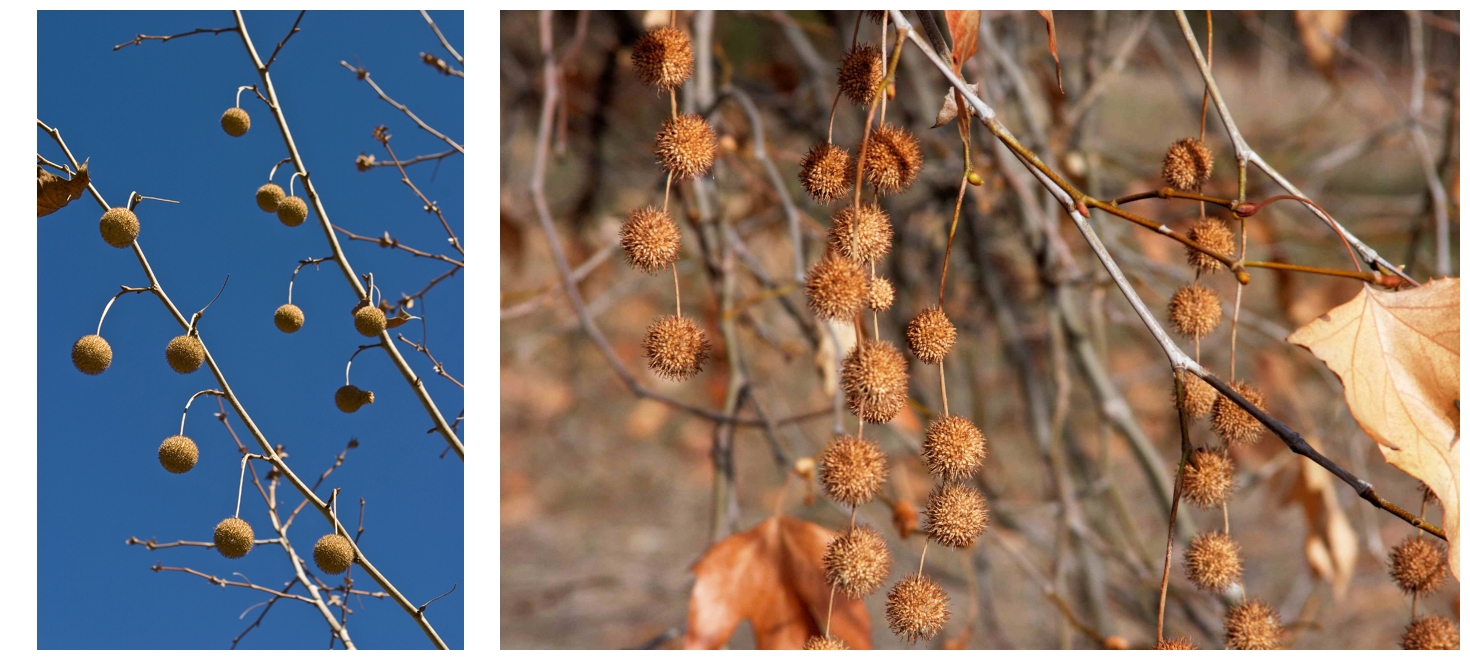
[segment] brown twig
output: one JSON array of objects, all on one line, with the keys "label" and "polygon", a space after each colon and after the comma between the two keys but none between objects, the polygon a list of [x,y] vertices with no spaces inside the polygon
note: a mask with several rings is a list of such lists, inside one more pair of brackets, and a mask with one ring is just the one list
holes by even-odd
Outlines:
[{"label": "brown twig", "polygon": [[275,590],[248,582],[240,582],[227,580],[186,567],[170,567],[157,564],[149,569],[157,572],[166,571],[183,572],[203,578],[211,583],[224,587],[238,587],[251,589],[271,594],[276,598],[282,598],[314,603],[312,599],[298,595]]},{"label": "brown twig", "polygon": [[[450,245],[463,256],[464,251],[455,233],[449,225],[437,203],[430,201],[409,178],[404,168],[400,164],[398,168],[402,178],[402,182],[408,186],[420,199],[424,204],[425,210],[434,213],[440,221],[443,228],[446,232]],[[382,132],[381,142],[395,163],[397,162],[397,158],[390,145],[388,133]]]},{"label": "brown twig", "polygon": [[441,254],[434,254],[420,250],[401,244],[396,238],[392,237],[386,232],[380,237],[375,237],[359,235],[334,224],[333,229],[343,234],[350,240],[362,241],[376,243],[381,247],[398,249],[403,250],[417,257],[427,258],[442,261],[458,267],[464,267],[463,262]]},{"label": "brown twig", "polygon": [[339,64],[351,71],[361,80],[367,82],[383,100],[402,112],[412,120],[422,129],[439,139],[443,141],[456,151],[463,154],[464,148],[456,142],[425,123],[420,119],[407,107],[388,96],[372,79],[369,72],[364,68],[355,67],[341,60]]},{"label": "brown twig", "polygon": [[464,388],[464,384],[446,372],[443,367],[442,363],[433,357],[425,344],[417,344],[406,338],[400,333],[397,338],[411,346],[417,351],[424,353],[433,364],[433,368],[436,373],[444,377],[462,389]]},{"label": "brown twig", "polygon": [[225,28],[201,28],[178,34],[166,36],[154,36],[139,34],[133,40],[119,44],[113,47],[113,52],[130,45],[139,45],[146,40],[156,40],[161,42],[165,42],[172,39],[205,33],[209,33],[217,35],[224,32],[234,32],[238,31],[238,27],[229,27]]},{"label": "brown twig", "polygon": [[299,31],[299,24],[304,16],[306,10],[302,10],[298,15],[286,36],[277,44],[270,57],[264,64],[264,68],[268,70],[286,43],[293,36]]},{"label": "brown twig", "polygon": [[438,27],[426,11],[420,10],[421,15],[431,28],[445,49],[454,57],[456,61],[462,65],[464,64],[464,59],[462,55],[451,46]]}]

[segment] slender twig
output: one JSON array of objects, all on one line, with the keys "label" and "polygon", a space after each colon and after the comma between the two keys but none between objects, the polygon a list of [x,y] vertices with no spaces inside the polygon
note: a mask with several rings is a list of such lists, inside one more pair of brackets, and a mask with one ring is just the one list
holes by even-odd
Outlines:
[{"label": "slender twig", "polygon": [[268,70],[286,43],[293,36],[299,31],[299,25],[306,11],[302,10],[298,15],[286,36],[277,44],[270,57],[264,64],[264,68]]},{"label": "slender twig", "polygon": [[1122,72],[1133,52],[1147,32],[1152,20],[1152,11],[1142,11],[1106,69],[1098,76],[1075,104],[1068,108],[1062,119],[1062,125],[1069,131],[1076,125],[1096,101],[1101,98],[1114,79]]},{"label": "slender twig", "polygon": [[[464,251],[458,238],[444,217],[442,211],[437,203],[430,201],[411,180],[404,169],[400,164],[398,168],[402,177],[402,182],[408,186],[420,199],[424,204],[425,210],[435,213],[448,236],[448,240],[451,246],[463,256]],[[397,157],[390,145],[388,136],[384,132],[381,142],[395,163],[397,162]]]},{"label": "slender twig", "polygon": [[231,32],[238,31],[238,27],[229,27],[225,28],[201,28],[178,34],[166,36],[154,36],[139,34],[133,40],[119,44],[113,47],[113,52],[129,45],[139,45],[146,40],[156,40],[161,42],[165,42],[172,39],[197,34],[208,33],[217,35],[224,32]]},{"label": "slender twig", "polygon": [[[539,291],[523,301],[508,307],[501,307],[500,318],[502,322],[529,314],[547,303],[561,288],[560,282],[554,282],[542,286]],[[601,248],[571,272],[573,283],[579,283],[594,271],[621,247],[615,240]],[[501,296],[512,300],[523,298],[526,294],[512,292]]]},{"label": "slender twig", "polygon": [[211,583],[224,587],[238,587],[251,589],[271,594],[275,597],[296,600],[311,603],[312,599],[296,594],[291,594],[246,582],[240,582],[227,580],[186,567],[171,567],[157,564],[149,569],[156,572],[167,571],[183,572],[203,578]]},{"label": "slender twig", "polygon": [[429,161],[437,161],[442,160],[450,156],[460,153],[452,149],[439,153],[416,156],[407,160],[401,161],[396,160],[388,161],[380,161],[368,156],[372,160],[365,162],[360,162],[359,169],[369,169],[378,167],[397,166],[408,166]]},{"label": "slender twig", "polygon": [[767,152],[763,124],[758,111],[748,94],[734,85],[726,85],[721,92],[734,98],[750,120],[752,132],[753,155],[763,166],[777,194],[787,220],[792,243],[793,263],[793,279],[801,285],[805,279],[804,250],[800,225],[800,215],[786,186],[785,178],[782,176]]},{"label": "slender twig", "polygon": [[420,9],[420,15],[424,18],[440,41],[444,48],[463,66],[464,62],[463,56],[451,46],[438,27],[426,11]]},{"label": "slender twig", "polygon": [[[232,650],[236,648],[241,640],[253,629],[260,627],[265,617],[282,596],[274,596],[263,604],[263,609],[254,622],[232,640],[231,647]],[[283,593],[288,592],[299,580],[293,577],[282,589]],[[241,614],[243,619],[244,613]],[[248,613],[249,609],[245,611]]]},{"label": "slender twig", "polygon": [[393,248],[403,250],[417,257],[439,260],[460,267],[464,266],[463,261],[457,260],[442,254],[434,254],[413,248],[402,244],[395,238],[386,233],[380,237],[375,237],[360,235],[333,224],[333,229],[343,234],[350,240],[362,241],[376,243],[385,248]]},{"label": "slender twig", "polygon": [[397,338],[411,346],[417,351],[424,353],[433,364],[434,371],[462,389],[464,388],[464,384],[452,376],[444,369],[442,363],[435,359],[424,344],[417,344],[406,338],[400,333]]},{"label": "slender twig", "polygon": [[420,119],[408,108],[389,97],[372,79],[369,72],[364,68],[355,67],[341,60],[339,64],[351,71],[360,79],[368,83],[383,100],[402,112],[412,120],[422,129],[443,141],[456,151],[463,154],[464,148],[456,142],[425,123]]}]

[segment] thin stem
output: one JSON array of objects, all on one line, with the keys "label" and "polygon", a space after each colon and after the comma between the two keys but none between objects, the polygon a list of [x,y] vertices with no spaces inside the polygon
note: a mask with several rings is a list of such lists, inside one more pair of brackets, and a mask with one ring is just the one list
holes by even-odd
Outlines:
[{"label": "thin stem", "polygon": [[676,300],[676,317],[682,317],[682,308],[680,290],[677,271],[677,266],[675,265],[670,268],[673,275],[674,289]]},{"label": "thin stem", "polygon": [[[968,182],[968,168],[962,175],[952,220],[949,230],[943,262],[938,297],[938,304],[942,309],[947,279],[947,272],[954,239]],[[965,149],[968,153],[968,144]]]},{"label": "thin stem", "polygon": [[149,287],[136,288],[123,286],[121,291],[114,295],[106,305],[97,325],[96,334],[100,336],[102,326],[106,316],[112,305],[118,298],[127,293],[136,293],[151,292],[153,288]]},{"label": "thin stem", "polygon": [[181,417],[180,428],[178,435],[184,436],[185,423],[189,407],[196,398],[203,395],[223,396],[223,393],[217,390],[209,389],[200,391],[190,397],[185,406]]},{"label": "thin stem", "polygon": [[242,458],[240,472],[239,484],[237,490],[237,506],[235,512],[234,517],[238,518],[243,492],[243,479],[246,466],[251,458],[263,458],[262,456],[246,453]]},{"label": "thin stem", "polygon": [[[344,61],[340,61],[339,64],[351,71],[361,80],[365,81],[376,91],[380,98],[409,117],[418,127],[444,142],[457,152],[464,154],[464,148],[452,139],[446,136],[424,122],[419,118],[406,106],[392,99],[379,87],[365,68],[354,67]],[[263,77],[267,74],[262,65],[257,67]],[[251,51],[254,56],[254,50],[252,46]],[[242,35],[246,35],[243,28]],[[259,56],[255,56],[257,63]]]},{"label": "thin stem", "polygon": [[452,47],[439,29],[436,23],[430,17],[426,11],[420,9],[420,15],[424,18],[436,35],[445,49],[462,65],[464,64],[464,59],[462,55]]},{"label": "thin stem", "polygon": [[357,348],[347,362],[345,372],[345,385],[350,385],[350,371],[354,358],[363,351],[374,347],[383,348],[384,346],[382,342],[376,343],[378,344],[361,345]]}]

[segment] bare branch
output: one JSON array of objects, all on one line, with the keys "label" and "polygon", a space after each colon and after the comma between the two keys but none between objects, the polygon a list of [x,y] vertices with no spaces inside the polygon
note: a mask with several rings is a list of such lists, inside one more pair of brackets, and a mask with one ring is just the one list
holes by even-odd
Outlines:
[{"label": "bare branch", "polygon": [[166,42],[172,39],[205,33],[218,34],[225,32],[234,32],[238,31],[238,27],[229,27],[225,28],[200,28],[188,32],[166,36],[154,36],[139,34],[133,40],[119,44],[113,47],[114,52],[129,45],[140,45],[143,41],[150,40],[156,40],[162,42]]},{"label": "bare branch", "polygon": [[353,72],[359,79],[367,82],[383,100],[402,112],[415,122],[419,127],[445,142],[456,151],[463,154],[464,150],[462,146],[425,123],[421,120],[410,110],[405,106],[397,102],[390,97],[372,80],[368,71],[364,68],[357,68],[341,60],[340,65]]},{"label": "bare branch", "polygon": [[443,46],[451,55],[458,62],[462,65],[465,63],[463,57],[451,46],[438,27],[426,11],[420,10],[421,16],[424,18],[440,41]]}]

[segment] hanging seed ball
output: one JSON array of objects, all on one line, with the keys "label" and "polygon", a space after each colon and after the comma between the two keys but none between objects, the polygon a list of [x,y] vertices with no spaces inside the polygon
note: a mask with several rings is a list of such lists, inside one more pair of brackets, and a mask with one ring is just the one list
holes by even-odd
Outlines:
[{"label": "hanging seed ball", "polygon": [[1226,648],[1236,650],[1275,650],[1280,648],[1284,631],[1278,615],[1274,609],[1259,600],[1249,600],[1228,609],[1224,621]]},{"label": "hanging seed ball", "polygon": [[833,538],[828,544],[823,559],[826,584],[836,586],[839,591],[851,599],[862,599],[877,591],[887,579],[891,568],[892,559],[883,537],[869,525],[858,525],[847,533]]},{"label": "hanging seed ball", "polygon": [[828,243],[840,254],[850,260],[862,264],[880,261],[887,255],[892,245],[893,231],[888,215],[878,204],[863,204],[854,212],[853,207],[847,207],[834,214],[828,236]]},{"label": "hanging seed ball", "polygon": [[643,83],[660,91],[668,91],[683,85],[693,71],[694,56],[689,37],[684,31],[667,25],[647,31],[634,45],[632,59],[635,70]]},{"label": "hanging seed ball", "polygon": [[140,232],[140,224],[135,214],[127,208],[121,207],[114,207],[107,210],[101,217],[99,225],[101,236],[108,245],[117,248],[126,248],[132,244]]},{"label": "hanging seed ball", "polygon": [[1222,308],[1218,297],[1212,289],[1196,284],[1189,284],[1176,291],[1169,304],[1169,318],[1171,323],[1179,333],[1192,338],[1207,335],[1217,327],[1222,315]]},{"label": "hanging seed ball", "polygon": [[[1212,217],[1194,225],[1188,232],[1188,238],[1203,247],[1229,257],[1234,255],[1235,238],[1232,231],[1219,219]],[[1202,273],[1211,273],[1220,270],[1224,267],[1219,261],[1205,253],[1190,247],[1186,247],[1188,263]]]},{"label": "hanging seed ball", "polygon": [[178,474],[186,473],[194,467],[198,458],[198,447],[192,439],[181,435],[176,435],[167,438],[162,442],[158,450],[158,458],[163,467],[171,473]]},{"label": "hanging seed ball", "polygon": [[[1185,394],[1183,404],[1184,411],[1191,419],[1198,419],[1208,415],[1218,395],[1217,391],[1208,383],[1193,374],[1185,374]],[[1177,403],[1177,391],[1175,397]]]},{"label": "hanging seed ball", "polygon": [[1185,554],[1188,579],[1200,589],[1215,593],[1221,593],[1229,586],[1239,580],[1243,570],[1243,566],[1239,554],[1240,546],[1231,540],[1228,535],[1213,531],[1198,535],[1192,540]]},{"label": "hanging seed ball", "polygon": [[717,141],[716,134],[703,117],[693,114],[683,114],[665,120],[655,137],[655,153],[663,170],[673,174],[675,181],[704,176],[712,166],[715,158]]},{"label": "hanging seed ball", "polygon": [[893,286],[885,277],[872,277],[868,280],[868,284],[863,303],[875,311],[885,311],[892,306],[895,296]]},{"label": "hanging seed ball", "polygon": [[386,330],[386,314],[379,308],[369,304],[365,304],[353,312],[355,329],[362,335],[368,337],[376,337]]},{"label": "hanging seed ball", "polygon": [[301,225],[305,220],[308,214],[308,208],[304,199],[293,195],[280,200],[275,211],[279,220],[288,227],[295,227]]},{"label": "hanging seed ball", "polygon": [[632,210],[620,230],[620,240],[629,264],[639,271],[649,274],[659,273],[677,260],[681,242],[681,235],[677,225],[669,214],[652,206]]},{"label": "hanging seed ball", "polygon": [[806,193],[815,201],[822,204],[827,204],[848,194],[854,182],[854,172],[851,165],[851,156],[846,149],[831,143],[823,142],[813,145],[801,160],[799,178]]},{"label": "hanging seed ball", "polygon": [[374,403],[374,392],[364,390],[349,384],[338,389],[335,393],[334,398],[336,406],[345,413],[354,413],[364,405]]},{"label": "hanging seed ball", "polygon": [[965,480],[972,476],[981,466],[986,455],[985,436],[969,420],[958,416],[946,416],[933,420],[927,428],[922,451],[922,457],[931,474],[945,482]]},{"label": "hanging seed ball", "polygon": [[663,378],[676,381],[687,380],[701,371],[711,352],[711,346],[704,332],[692,321],[686,317],[676,316],[660,316],[650,326],[643,342],[644,353],[652,370]]},{"label": "hanging seed ball", "polygon": [[907,190],[918,176],[923,164],[922,153],[917,139],[906,129],[888,124],[884,124],[871,132],[867,151],[863,161],[864,179],[879,195],[886,195]]},{"label": "hanging seed ball", "polygon": [[1183,498],[1198,507],[1207,509],[1218,508],[1227,501],[1233,491],[1233,479],[1234,465],[1226,450],[1222,448],[1200,450],[1193,453],[1193,462],[1188,462],[1184,465],[1181,487]]},{"label": "hanging seed ball", "polygon": [[1198,650],[1199,648],[1192,639],[1187,637],[1180,637],[1166,638],[1154,648],[1156,650]]},{"label": "hanging seed ball", "polygon": [[937,306],[931,306],[923,309],[908,325],[906,331],[907,344],[912,353],[923,362],[929,364],[939,363],[953,347],[956,337],[956,329],[942,309]]},{"label": "hanging seed ball", "polygon": [[198,338],[187,334],[173,338],[166,346],[166,358],[170,366],[177,372],[183,374],[191,373],[196,370],[202,365],[204,358],[204,347]]},{"label": "hanging seed ball", "polygon": [[1440,616],[1417,617],[1407,627],[1401,640],[1401,647],[1406,650],[1459,650],[1459,637],[1457,627],[1447,618]]},{"label": "hanging seed ball", "polygon": [[809,306],[816,317],[843,323],[852,323],[854,318],[861,310],[868,287],[867,282],[868,276],[858,263],[834,254],[828,254],[808,272],[806,284],[806,294]]},{"label": "hanging seed ball", "polygon": [[893,586],[888,595],[885,611],[891,631],[911,643],[932,638],[943,628],[949,616],[949,600],[943,589],[929,577],[917,574],[908,576]]},{"label": "hanging seed ball", "polygon": [[1168,148],[1163,163],[1162,173],[1165,184],[1170,187],[1181,191],[1198,192],[1212,173],[1213,165],[1213,157],[1210,149],[1196,138],[1185,138],[1174,143]]},{"label": "hanging seed ball", "polygon": [[268,183],[260,187],[255,194],[255,198],[258,206],[261,210],[269,213],[273,213],[277,211],[279,205],[285,197],[285,191],[279,186],[273,183]]},{"label": "hanging seed ball", "polygon": [[81,372],[88,375],[99,375],[109,367],[112,357],[112,351],[107,341],[99,335],[90,334],[77,339],[72,349],[72,360],[75,367]]},{"label": "hanging seed ball", "polygon": [[1447,563],[1444,555],[1436,544],[1422,538],[1415,537],[1406,540],[1393,548],[1390,555],[1390,574],[1396,584],[1407,594],[1425,595],[1437,589],[1445,576]]},{"label": "hanging seed ball", "polygon": [[313,551],[313,557],[316,564],[321,570],[329,574],[339,574],[344,572],[355,559],[355,553],[349,541],[340,534],[333,533],[322,536],[315,545]]},{"label": "hanging seed ball", "polygon": [[[1257,441],[1264,427],[1255,417],[1224,395],[1219,395],[1212,408],[1211,426],[1215,433],[1228,444],[1250,444]],[[1255,406],[1265,412],[1263,396],[1259,391],[1242,381],[1232,381],[1230,387]]]},{"label": "hanging seed ball", "polygon": [[837,638],[818,636],[815,635],[808,638],[802,650],[852,650],[843,641]]},{"label": "hanging seed ball", "polygon": [[988,525],[988,510],[983,496],[971,487],[961,484],[947,484],[936,487],[930,494],[926,505],[924,531],[934,540],[947,547],[961,549],[971,547]]},{"label": "hanging seed ball", "polygon": [[252,549],[254,539],[253,530],[247,522],[237,517],[231,517],[223,520],[215,528],[213,537],[216,548],[223,555],[228,558],[235,559],[243,557]]},{"label": "hanging seed ball", "polygon": [[237,107],[233,107],[226,110],[221,118],[221,124],[225,132],[232,137],[240,137],[246,134],[250,127],[250,117],[246,111]]},{"label": "hanging seed ball", "polygon": [[873,99],[884,76],[881,50],[872,44],[862,43],[847,51],[840,65],[838,75],[838,84],[841,91],[852,103],[865,109]]},{"label": "hanging seed ball", "polygon": [[869,340],[852,349],[844,359],[842,365],[841,382],[849,409],[868,423],[886,423],[898,415],[906,405],[908,376],[904,358],[893,345],[885,341]]},{"label": "hanging seed ball", "polygon": [[886,481],[888,470],[886,456],[873,441],[849,436],[839,436],[828,443],[819,458],[821,483],[827,495],[836,501],[851,506],[859,506],[872,500]]},{"label": "hanging seed ball", "polygon": [[301,329],[304,323],[304,312],[297,306],[289,303],[278,307],[274,314],[274,323],[279,330],[285,333],[293,333]]}]

